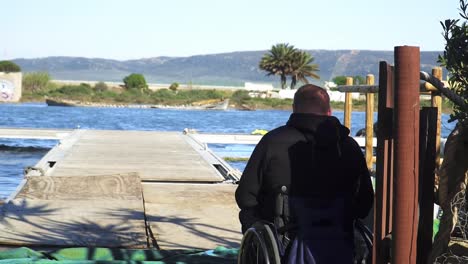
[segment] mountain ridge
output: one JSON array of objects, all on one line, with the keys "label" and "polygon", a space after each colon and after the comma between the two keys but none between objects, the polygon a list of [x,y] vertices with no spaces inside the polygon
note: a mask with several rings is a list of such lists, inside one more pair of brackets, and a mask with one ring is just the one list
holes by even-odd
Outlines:
[{"label": "mountain ridge", "polygon": [[[115,81],[120,82],[123,78],[131,73],[142,73],[149,83],[169,83],[176,82],[188,84],[243,86],[245,82],[254,82],[271,83],[275,86],[279,87],[279,78],[275,76],[266,76],[266,73],[258,68],[258,63],[267,50],[261,51],[236,51],[224,53],[197,55],[185,57],[162,56],[128,60],[59,56],[26,59],[22,58],[12,60],[22,68],[24,72],[45,71],[49,72],[53,79],[93,81]],[[310,79],[311,82],[322,84],[336,76],[343,75],[349,76],[373,74],[378,78],[378,67],[380,61],[386,61],[393,64],[393,51],[359,50],[306,50],[315,58],[314,62],[319,65],[320,81]],[[430,72],[433,67],[438,66],[437,58],[441,51],[421,51],[421,70]]]}]

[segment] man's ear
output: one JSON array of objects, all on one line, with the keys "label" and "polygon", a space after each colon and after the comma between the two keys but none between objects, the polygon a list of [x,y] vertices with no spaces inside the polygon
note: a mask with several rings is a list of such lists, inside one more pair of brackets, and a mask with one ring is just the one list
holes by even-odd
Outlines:
[{"label": "man's ear", "polygon": [[327,115],[330,116],[332,115],[332,111],[330,107],[327,112]]}]

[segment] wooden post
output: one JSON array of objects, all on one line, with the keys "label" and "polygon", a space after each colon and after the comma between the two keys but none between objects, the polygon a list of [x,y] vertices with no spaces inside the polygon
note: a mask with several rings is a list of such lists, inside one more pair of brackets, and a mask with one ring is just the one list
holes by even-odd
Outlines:
[{"label": "wooden post", "polygon": [[[369,170],[373,170],[373,160],[372,162],[373,154],[373,131],[374,117],[373,119],[374,111],[374,94],[367,92],[366,95],[366,132],[365,155],[367,166]],[[366,77],[366,85],[374,85],[374,75],[368,74]]]},{"label": "wooden post", "polygon": [[[344,126],[345,126],[351,130],[351,123],[352,103],[352,93],[348,92],[345,93],[345,98],[344,117]],[[351,77],[346,77],[346,85],[353,85],[353,78]]]},{"label": "wooden post", "polygon": [[436,138],[437,108],[433,107],[425,107],[421,110],[420,127],[420,145],[419,149],[420,157],[419,169],[420,173],[419,182],[419,220],[417,248],[417,264],[427,264],[428,257],[432,246],[434,198],[435,159],[436,157]]},{"label": "wooden post", "polygon": [[374,226],[373,259],[373,264],[387,264],[389,261],[389,249],[384,243],[385,238],[392,230],[393,186],[393,136],[392,132],[393,120],[393,107],[394,101],[393,88],[394,70],[387,62],[381,61],[379,66],[378,119],[377,140],[376,163],[375,195]]},{"label": "wooden post", "polygon": [[[440,167],[440,148],[441,130],[441,126],[442,104],[442,97],[440,93],[441,92],[432,92],[431,95],[431,102],[433,107],[437,107],[437,119],[436,140],[436,167]],[[436,67],[432,69],[432,75],[437,78],[437,79],[442,80],[442,68],[440,67]]]},{"label": "wooden post", "polygon": [[419,118],[420,114],[419,85],[420,61],[420,52],[419,47],[403,46],[399,46],[394,49],[395,59],[395,91],[394,132],[395,136],[394,141],[394,194],[392,248],[392,263],[397,264],[405,263],[410,264],[416,264],[417,250],[418,210],[418,188],[419,166]]}]

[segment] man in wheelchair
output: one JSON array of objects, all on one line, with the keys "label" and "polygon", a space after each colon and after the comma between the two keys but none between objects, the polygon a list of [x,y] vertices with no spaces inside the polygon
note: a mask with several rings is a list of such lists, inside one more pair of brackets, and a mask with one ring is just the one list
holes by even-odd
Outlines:
[{"label": "man in wheelchair", "polygon": [[260,263],[353,263],[354,253],[354,226],[356,219],[366,217],[372,207],[374,195],[368,169],[359,145],[349,136],[349,129],[340,124],[339,120],[331,115],[328,92],[318,86],[307,84],[298,89],[294,97],[293,111],[286,125],[276,128],[265,135],[257,145],[245,169],[236,192],[236,201],[241,210],[239,216],[244,236],[240,252],[239,263],[252,263],[252,256]]}]

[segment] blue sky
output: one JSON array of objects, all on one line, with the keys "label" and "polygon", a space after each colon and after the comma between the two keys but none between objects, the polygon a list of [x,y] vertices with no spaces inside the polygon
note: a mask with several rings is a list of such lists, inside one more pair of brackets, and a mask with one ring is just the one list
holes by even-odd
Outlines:
[{"label": "blue sky", "polygon": [[459,0],[281,0],[134,0],[130,1],[116,0],[12,0],[1,2],[0,9],[0,59],[45,57],[50,56],[76,56],[125,60],[162,56],[186,56],[227,52],[269,49],[273,44],[285,42],[302,49],[348,49],[393,50],[394,46],[405,45],[417,46],[426,51],[441,51],[445,47],[440,22],[448,18],[458,18]]}]

